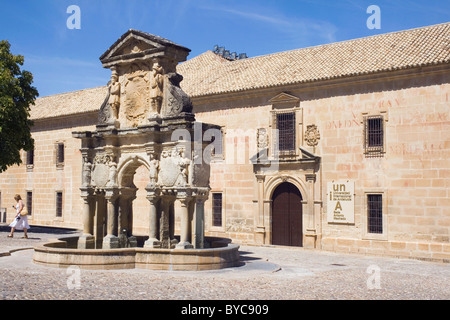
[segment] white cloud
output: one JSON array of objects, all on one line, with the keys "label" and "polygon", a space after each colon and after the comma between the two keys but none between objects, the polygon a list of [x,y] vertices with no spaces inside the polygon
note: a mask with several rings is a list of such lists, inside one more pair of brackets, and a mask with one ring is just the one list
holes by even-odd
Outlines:
[{"label": "white cloud", "polygon": [[335,35],[338,29],[335,25],[329,22],[320,20],[301,17],[290,17],[272,8],[263,8],[259,11],[271,11],[271,14],[257,12],[257,8],[251,11],[247,11],[240,9],[232,9],[220,6],[202,6],[201,8],[206,10],[217,11],[236,16],[253,22],[257,22],[269,25],[292,40],[296,44],[305,45],[312,41],[316,43],[318,38],[326,42],[335,42],[336,38]]}]

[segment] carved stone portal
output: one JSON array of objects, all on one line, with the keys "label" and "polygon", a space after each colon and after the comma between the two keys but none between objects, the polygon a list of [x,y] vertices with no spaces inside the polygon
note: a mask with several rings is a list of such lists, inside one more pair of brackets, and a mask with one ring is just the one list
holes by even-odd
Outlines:
[{"label": "carved stone portal", "polygon": [[[82,186],[84,232],[78,247],[85,248],[99,247],[112,248],[135,246],[137,242],[132,230],[133,208],[132,203],[136,196],[137,189],[133,182],[134,174],[139,166],[144,165],[148,170],[147,198],[150,203],[149,222],[149,236],[144,246],[154,248],[173,248],[182,249],[203,247],[203,203],[208,198],[210,167],[197,155],[202,155],[207,143],[201,138],[206,130],[219,127],[195,122],[190,97],[178,86],[184,77],[176,73],[176,64],[185,60],[190,50],[160,37],[130,29],[110,47],[100,58],[104,67],[111,69],[112,73],[105,99],[100,109],[96,131],[74,132],[73,136],[82,140],[83,169]],[[181,222],[180,244],[174,235],[175,218],[179,214]],[[175,202],[179,202],[180,212],[175,212]],[[177,139],[181,131],[184,140]],[[200,137],[200,141],[194,141],[194,137]]]}]

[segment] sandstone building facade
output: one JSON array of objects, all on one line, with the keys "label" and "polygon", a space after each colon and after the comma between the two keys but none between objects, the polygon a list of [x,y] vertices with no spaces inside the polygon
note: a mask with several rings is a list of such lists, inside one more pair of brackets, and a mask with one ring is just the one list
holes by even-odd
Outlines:
[{"label": "sandstone building facade", "polygon": [[[176,71],[185,77],[180,86],[191,97],[197,121],[219,125],[222,133],[214,142],[222,147],[214,149],[211,163],[210,193],[205,205],[205,234],[229,237],[238,243],[298,246],[334,251],[416,258],[450,262],[450,66],[450,23],[438,25],[245,59],[230,61],[210,51],[179,64]],[[14,194],[20,193],[29,207],[31,224],[81,228],[82,224],[80,191],[82,171],[80,141],[72,137],[72,132],[93,130],[97,122],[97,115],[107,93],[107,86],[39,98],[32,108],[34,152],[23,153],[23,165],[12,167],[0,175],[0,207],[7,208],[7,221],[15,215],[11,207]],[[145,166],[137,167],[133,183],[138,189],[133,205],[133,234],[148,233],[149,205],[145,191],[149,174]]]}]

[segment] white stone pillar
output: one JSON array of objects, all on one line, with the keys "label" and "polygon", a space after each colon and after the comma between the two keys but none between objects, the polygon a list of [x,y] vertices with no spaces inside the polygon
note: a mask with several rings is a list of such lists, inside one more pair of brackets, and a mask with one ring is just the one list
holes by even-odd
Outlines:
[{"label": "white stone pillar", "polygon": [[207,198],[203,197],[196,197],[195,201],[194,222],[194,230],[193,234],[194,234],[193,244],[195,249],[199,249],[204,248],[204,204]]},{"label": "white stone pillar", "polygon": [[117,192],[113,191],[108,191],[105,197],[107,201],[107,234],[103,240],[103,244],[102,249],[111,249],[119,247],[119,240],[117,236],[117,218],[116,214],[117,210]]},{"label": "white stone pillar", "polygon": [[155,196],[147,196],[147,200],[148,199],[150,203],[149,218],[149,239],[146,241],[144,246],[150,248],[159,248],[161,247],[161,243],[158,239],[159,235],[158,228],[158,207],[159,197]]},{"label": "white stone pillar", "polygon": [[91,207],[90,203],[91,199],[88,192],[84,192],[86,193],[82,195],[83,203],[83,210],[82,214],[83,220],[83,233],[80,237],[78,241],[78,249],[93,249],[95,246],[95,242],[93,234],[93,218],[91,215]]},{"label": "white stone pillar", "polygon": [[184,197],[177,199],[180,201],[181,205],[180,211],[181,221],[181,229],[180,242],[176,246],[177,249],[184,249],[193,248],[192,244],[190,242],[190,229],[189,208],[189,204],[192,199],[191,197],[187,196],[182,196]]}]

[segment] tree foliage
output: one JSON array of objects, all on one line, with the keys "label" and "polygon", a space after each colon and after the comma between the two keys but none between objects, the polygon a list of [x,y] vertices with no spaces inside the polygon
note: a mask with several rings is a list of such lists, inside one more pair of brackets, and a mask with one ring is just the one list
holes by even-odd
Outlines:
[{"label": "tree foliage", "polygon": [[37,89],[32,86],[33,78],[32,73],[20,69],[24,61],[24,57],[20,55],[14,55],[10,53],[10,45],[8,41],[0,41],[0,172],[5,171],[8,166],[21,163],[20,154],[20,150],[31,151],[34,147],[34,140],[32,139],[30,129],[33,123],[29,118],[30,105],[34,104],[35,99],[38,95]]}]

